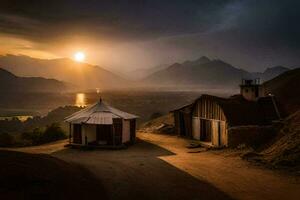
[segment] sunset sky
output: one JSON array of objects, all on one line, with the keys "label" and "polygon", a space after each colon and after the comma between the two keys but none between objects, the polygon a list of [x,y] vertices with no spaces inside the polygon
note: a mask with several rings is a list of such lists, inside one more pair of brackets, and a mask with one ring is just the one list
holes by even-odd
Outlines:
[{"label": "sunset sky", "polygon": [[86,62],[106,67],[107,69],[125,71],[193,59],[203,55],[224,60],[236,66],[252,71],[260,70],[277,65],[284,65],[290,67],[300,66],[300,28],[299,24],[300,16],[300,1],[264,0],[259,1],[255,0],[242,1],[234,0],[185,1],[167,0],[125,0],[121,1],[113,0],[90,1],[66,0],[0,0],[0,54],[24,54],[34,57],[45,58],[72,57],[75,52],[81,51],[86,53]]}]

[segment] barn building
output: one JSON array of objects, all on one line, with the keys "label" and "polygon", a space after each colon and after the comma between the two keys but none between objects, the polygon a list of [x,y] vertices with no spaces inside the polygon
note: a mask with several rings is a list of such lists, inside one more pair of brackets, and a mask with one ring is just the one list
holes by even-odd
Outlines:
[{"label": "barn building", "polygon": [[124,144],[134,143],[136,136],[136,119],[139,118],[135,115],[124,112],[110,106],[105,103],[100,99],[98,102],[80,111],[73,114],[64,120],[69,123],[70,143],[74,145],[91,146],[121,146]]},{"label": "barn building", "polygon": [[175,128],[175,132],[179,135],[198,140],[211,146],[219,147],[224,146],[232,146],[236,144],[236,142],[241,142],[248,137],[251,141],[256,136],[251,133],[255,132],[261,127],[270,125],[272,121],[280,119],[279,111],[278,111],[274,96],[265,96],[261,85],[248,81],[242,81],[246,84],[241,84],[241,94],[233,96],[229,98],[224,98],[208,95],[203,95],[192,103],[176,110],[172,111],[174,114]]}]

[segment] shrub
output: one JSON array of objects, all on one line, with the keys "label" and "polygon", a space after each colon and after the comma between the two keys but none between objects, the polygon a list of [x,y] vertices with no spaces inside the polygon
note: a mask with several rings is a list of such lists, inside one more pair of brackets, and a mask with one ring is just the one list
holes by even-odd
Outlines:
[{"label": "shrub", "polygon": [[48,125],[43,135],[43,142],[50,142],[62,139],[65,139],[66,138],[66,134],[65,133],[59,125],[58,123],[54,123],[49,126]]},{"label": "shrub", "polygon": [[25,140],[33,145],[35,145],[43,143],[42,140],[43,135],[43,131],[39,128],[36,128],[31,131],[22,133],[22,136],[21,136],[23,140]]},{"label": "shrub", "polygon": [[0,133],[0,147],[8,147],[14,145],[15,141],[13,136],[11,134],[4,132],[5,133]]},{"label": "shrub", "polygon": [[33,145],[36,145],[51,142],[66,138],[66,136],[64,132],[61,127],[56,123],[51,124],[51,125],[46,127],[45,131],[43,131],[39,128],[36,128],[32,131],[28,132],[24,132],[22,135],[22,139],[25,140]]}]

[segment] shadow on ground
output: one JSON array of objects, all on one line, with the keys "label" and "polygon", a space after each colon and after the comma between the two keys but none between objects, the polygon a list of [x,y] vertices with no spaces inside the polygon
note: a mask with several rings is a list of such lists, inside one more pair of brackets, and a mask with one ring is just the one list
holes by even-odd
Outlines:
[{"label": "shadow on ground", "polygon": [[37,199],[48,200],[57,199],[83,199],[87,196],[94,199],[98,198],[99,191],[102,195],[103,199],[107,199],[105,191],[99,180],[94,177],[88,170],[73,163],[69,163],[45,154],[33,154],[20,152],[0,150],[0,196],[1,200],[10,199],[28,199],[32,200]]},{"label": "shadow on ground", "polygon": [[[163,156],[172,156],[174,153],[155,145],[139,139],[136,144],[124,150],[89,150],[65,149],[54,153],[51,155],[64,160],[81,165],[91,171],[102,183],[110,199],[170,199],[174,200],[191,199],[230,199],[230,197],[207,182],[201,181],[171,165],[159,158]],[[99,197],[103,196],[99,190]]]}]

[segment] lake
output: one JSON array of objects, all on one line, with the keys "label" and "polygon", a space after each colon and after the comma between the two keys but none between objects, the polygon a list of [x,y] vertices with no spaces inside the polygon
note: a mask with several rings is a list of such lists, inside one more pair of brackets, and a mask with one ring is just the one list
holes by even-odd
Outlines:
[{"label": "lake", "polygon": [[165,114],[172,110],[192,102],[203,93],[199,92],[191,91],[124,91],[105,91],[98,93],[95,91],[87,91],[75,93],[20,93],[16,94],[14,93],[2,94],[2,98],[0,100],[0,116],[26,116],[45,115],[50,111],[60,106],[72,105],[75,106],[86,106],[96,102],[101,97],[103,101],[117,108],[140,116],[140,121],[144,122],[150,118],[155,113]]},{"label": "lake", "polygon": [[18,116],[2,116],[1,115],[0,120],[11,120],[15,118],[16,118],[23,122],[30,118],[34,117],[33,116],[27,115],[18,115],[20,116],[16,115]]}]

